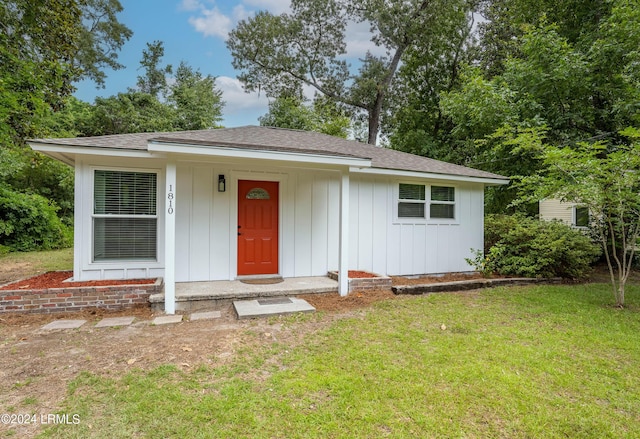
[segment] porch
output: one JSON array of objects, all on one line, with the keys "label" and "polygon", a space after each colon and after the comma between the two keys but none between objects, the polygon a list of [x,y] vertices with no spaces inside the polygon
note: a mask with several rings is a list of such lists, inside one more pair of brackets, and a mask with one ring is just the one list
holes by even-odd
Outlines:
[{"label": "porch", "polygon": [[[338,292],[338,282],[325,276],[307,277],[285,278],[279,283],[262,283],[258,284],[246,283],[240,280],[226,281],[194,282],[175,282],[175,309],[179,312],[190,312],[208,309],[222,309],[230,306],[233,300],[251,299],[255,298],[285,296],[292,296],[321,293]],[[159,312],[165,311],[165,296],[163,292],[149,296],[152,310]]]}]

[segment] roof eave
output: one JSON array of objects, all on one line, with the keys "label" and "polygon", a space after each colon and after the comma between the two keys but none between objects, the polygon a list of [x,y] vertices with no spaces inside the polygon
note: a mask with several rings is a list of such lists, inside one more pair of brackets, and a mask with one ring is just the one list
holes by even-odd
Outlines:
[{"label": "roof eave", "polygon": [[355,157],[328,154],[285,151],[263,150],[252,148],[236,148],[225,146],[216,146],[212,145],[202,146],[162,141],[150,140],[148,144],[148,148],[149,152],[155,152],[167,154],[179,154],[200,156],[266,160],[283,162],[310,163],[336,166],[341,167],[354,167],[367,168],[371,167],[371,159]]},{"label": "roof eave", "polygon": [[416,171],[400,170],[381,168],[357,168],[353,167],[349,169],[351,173],[360,173],[391,176],[406,178],[411,178],[430,179],[461,182],[481,183],[487,186],[496,186],[509,184],[510,180],[506,178],[480,177],[430,172],[420,172]]},{"label": "roof eave", "polygon": [[27,144],[34,150],[73,166],[75,165],[75,159],[76,155],[106,156],[113,157],[140,158],[157,158],[157,156],[145,150],[138,150],[118,148],[96,147],[92,147],[72,145],[65,145],[53,144],[30,141]]}]

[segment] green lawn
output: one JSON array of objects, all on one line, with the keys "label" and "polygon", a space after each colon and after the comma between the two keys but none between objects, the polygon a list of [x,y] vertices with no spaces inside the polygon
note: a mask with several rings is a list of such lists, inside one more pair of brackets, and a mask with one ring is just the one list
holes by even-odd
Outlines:
[{"label": "green lawn", "polygon": [[[183,372],[170,365],[149,372],[138,371],[115,379],[85,373],[72,382],[61,413],[78,413],[83,421],[78,426],[58,426],[45,431],[45,437],[165,438],[169,437],[236,438],[545,438],[640,438],[640,287],[629,286],[627,310],[614,309],[608,285],[593,285],[504,288],[466,294],[442,294],[382,302],[359,317],[339,321],[326,330],[308,335],[304,345],[295,348],[264,341],[261,348],[247,352],[232,365],[214,369],[202,366],[192,372]],[[289,325],[305,325],[292,317]]]}]

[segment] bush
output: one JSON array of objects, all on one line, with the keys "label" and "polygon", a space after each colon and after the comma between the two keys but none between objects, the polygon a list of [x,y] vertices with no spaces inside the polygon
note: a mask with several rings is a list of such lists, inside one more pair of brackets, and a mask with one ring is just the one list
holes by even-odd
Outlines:
[{"label": "bush", "polygon": [[558,221],[543,221],[519,215],[510,216],[504,215],[489,215],[485,220],[485,244],[484,255],[477,249],[475,259],[467,261],[485,274],[494,273],[504,275],[531,277],[559,277],[575,279],[584,277],[590,271],[590,264],[596,260],[601,252],[600,246],[594,244],[588,236]]},{"label": "bush", "polygon": [[72,232],[60,219],[56,213],[58,209],[56,205],[40,195],[19,193],[6,188],[0,188],[0,246],[5,246],[14,251],[48,250],[62,248],[70,246],[72,242]]}]

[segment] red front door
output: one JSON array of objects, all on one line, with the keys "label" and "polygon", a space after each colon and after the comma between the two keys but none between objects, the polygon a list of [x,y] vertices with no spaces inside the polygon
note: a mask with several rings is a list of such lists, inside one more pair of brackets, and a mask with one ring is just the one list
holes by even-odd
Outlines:
[{"label": "red front door", "polygon": [[238,266],[237,275],[279,274],[278,262],[278,204],[279,182],[239,180],[238,185]]}]

